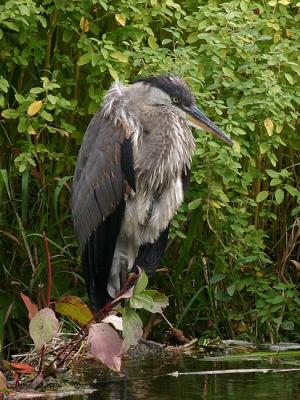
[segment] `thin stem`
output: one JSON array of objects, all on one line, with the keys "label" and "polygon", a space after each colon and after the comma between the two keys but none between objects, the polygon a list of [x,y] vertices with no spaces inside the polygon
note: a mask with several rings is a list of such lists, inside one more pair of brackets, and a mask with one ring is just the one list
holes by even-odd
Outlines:
[{"label": "thin stem", "polygon": [[52,272],[51,257],[49,249],[49,246],[47,234],[44,231],[43,235],[45,251],[47,259],[47,306],[49,307],[51,300],[52,279]]}]

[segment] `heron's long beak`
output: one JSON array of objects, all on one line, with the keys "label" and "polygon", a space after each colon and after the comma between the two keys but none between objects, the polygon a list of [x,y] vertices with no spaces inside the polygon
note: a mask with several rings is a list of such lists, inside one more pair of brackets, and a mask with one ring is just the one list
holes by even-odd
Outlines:
[{"label": "heron's long beak", "polygon": [[227,135],[212,122],[202,111],[195,106],[193,106],[185,108],[186,114],[186,118],[189,123],[196,128],[199,128],[205,131],[212,133],[212,134],[226,143],[232,146],[233,142],[229,136]]}]

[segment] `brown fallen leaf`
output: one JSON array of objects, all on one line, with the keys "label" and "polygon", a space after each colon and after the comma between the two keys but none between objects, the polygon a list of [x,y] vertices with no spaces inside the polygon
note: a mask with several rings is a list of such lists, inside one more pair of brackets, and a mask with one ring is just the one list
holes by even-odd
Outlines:
[{"label": "brown fallen leaf", "polygon": [[4,374],[0,371],[0,390],[3,389],[7,389],[7,380]]}]

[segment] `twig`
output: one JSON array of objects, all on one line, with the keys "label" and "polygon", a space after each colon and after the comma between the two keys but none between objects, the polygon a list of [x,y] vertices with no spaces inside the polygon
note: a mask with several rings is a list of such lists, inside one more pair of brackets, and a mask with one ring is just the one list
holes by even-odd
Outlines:
[{"label": "twig", "polygon": [[37,374],[35,378],[33,379],[35,379],[39,376],[40,376],[41,372],[43,374],[44,371],[43,370],[44,361],[45,357],[45,345],[43,345],[41,349],[39,364],[39,366]]},{"label": "twig", "polygon": [[[67,358],[76,348],[88,334],[87,329],[90,324],[94,321],[99,318],[101,320],[115,307],[121,302],[124,297],[124,294],[132,288],[137,279],[138,279],[139,275],[135,274],[129,275],[129,277],[124,286],[120,291],[115,299],[110,302],[106,304],[98,311],[96,313],[90,321],[81,328],[71,342],[64,346],[55,358],[47,367],[48,371],[57,360],[57,367],[61,367]],[[60,358],[65,352],[66,354],[60,360]]]}]

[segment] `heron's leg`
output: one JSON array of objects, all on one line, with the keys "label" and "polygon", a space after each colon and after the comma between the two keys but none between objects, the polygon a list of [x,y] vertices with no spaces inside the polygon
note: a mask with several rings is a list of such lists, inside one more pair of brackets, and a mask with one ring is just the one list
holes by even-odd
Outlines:
[{"label": "heron's leg", "polygon": [[117,241],[112,264],[108,283],[107,288],[109,295],[114,299],[119,293],[122,288],[122,283],[123,278],[121,276],[123,274],[122,271],[124,268],[124,264],[126,265],[127,256],[126,251],[126,246],[123,240],[119,237]]},{"label": "heron's leg", "polygon": [[120,269],[119,274],[120,290],[122,290],[123,289],[127,281],[128,277],[128,264],[127,260],[121,258],[120,261]]}]

